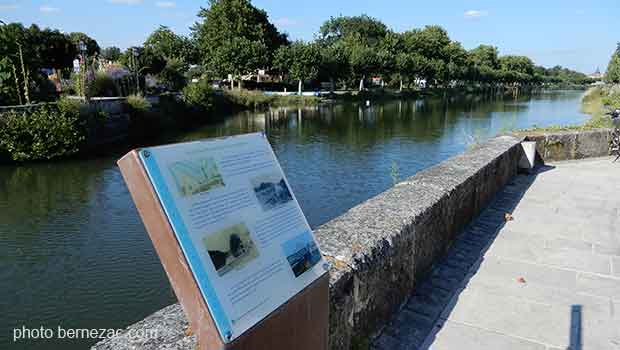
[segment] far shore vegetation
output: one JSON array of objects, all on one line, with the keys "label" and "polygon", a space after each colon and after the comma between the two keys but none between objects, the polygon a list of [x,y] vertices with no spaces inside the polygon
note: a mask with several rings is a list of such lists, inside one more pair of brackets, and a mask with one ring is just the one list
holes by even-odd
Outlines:
[{"label": "far shore vegetation", "polygon": [[[331,17],[323,23],[312,41],[291,41],[287,35],[278,31],[265,11],[257,8],[248,0],[211,0],[197,13],[201,20],[191,27],[191,36],[184,37],[163,26],[155,29],[141,46],[121,50],[116,47],[101,48],[95,39],[84,33],[63,33],[56,29],[0,22],[0,158],[20,161],[58,158],[83,151],[95,129],[106,123],[107,114],[88,107],[90,100],[97,97],[125,97],[130,121],[130,134],[144,138],[160,132],[187,128],[215,120],[218,111],[225,109],[264,108],[275,106],[310,106],[329,100],[399,98],[425,95],[448,91],[466,92],[479,91],[516,94],[523,90],[563,88],[585,88],[596,81],[585,74],[558,66],[548,68],[537,65],[527,56],[501,55],[496,47],[483,44],[469,51],[452,39],[444,28],[434,25],[397,32],[381,21],[368,15]],[[620,76],[620,59],[616,51],[607,70],[608,83],[617,83]],[[155,107],[148,101],[151,96],[159,97],[163,104]],[[590,99],[595,101],[599,93],[592,93]]]},{"label": "far shore vegetation", "polygon": [[615,109],[620,109],[620,85],[604,85],[600,86],[592,87],[586,91],[582,99],[581,111],[585,114],[590,115],[590,119],[580,125],[556,125],[545,127],[534,127],[516,131],[517,134],[538,133],[550,132],[573,131],[592,130],[597,129],[612,128],[613,126],[611,118],[607,113]]},{"label": "far shore vegetation", "polygon": [[561,125],[542,128],[533,128],[525,130],[520,130],[519,133],[532,132],[543,132],[564,131],[587,130],[613,127],[611,119],[607,113],[613,110],[620,109],[620,43],[618,43],[616,50],[613,52],[604,77],[605,84],[592,87],[588,89],[582,98],[582,112],[592,117],[582,125],[571,125],[565,126]]}]

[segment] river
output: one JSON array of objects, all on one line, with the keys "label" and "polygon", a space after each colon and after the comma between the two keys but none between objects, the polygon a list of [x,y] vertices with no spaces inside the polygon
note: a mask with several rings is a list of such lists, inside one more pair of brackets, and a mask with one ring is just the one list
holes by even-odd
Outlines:
[{"label": "river", "polygon": [[[0,167],[0,348],[28,349],[82,349],[96,341],[91,339],[69,341],[55,339],[12,342],[14,328],[119,328],[126,326],[175,301],[174,295],[130,197],[115,162],[120,153],[93,159],[70,160]],[[266,112],[245,112],[229,116],[222,122],[176,137],[175,142],[265,130],[286,175],[312,227],[316,227],[391,186],[395,178],[402,179],[465,150],[471,144],[511,129],[538,126],[578,124],[589,118],[580,112],[580,91],[552,91],[514,99],[482,96],[438,97],[366,104],[354,102],[335,103],[307,109],[283,108]]]}]

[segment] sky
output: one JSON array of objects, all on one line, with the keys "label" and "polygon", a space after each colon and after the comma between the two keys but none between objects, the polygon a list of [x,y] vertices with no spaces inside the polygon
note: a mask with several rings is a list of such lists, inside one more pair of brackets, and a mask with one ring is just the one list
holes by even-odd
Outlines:
[{"label": "sky", "polygon": [[[497,46],[502,54],[528,55],[537,64],[548,67],[560,65],[590,74],[598,67],[604,71],[620,37],[620,2],[616,0],[527,0],[513,1],[491,0],[384,0],[380,1],[342,0],[253,0],[254,5],[267,11],[270,19],[281,31],[288,33],[291,39],[311,40],[315,37],[321,24],[331,16],[367,14],[382,21],[393,30],[401,31],[433,24],[444,26],[453,40],[460,41],[467,50],[484,43]],[[83,31],[97,40],[101,47],[116,46],[123,48],[141,44],[149,34],[160,25],[168,26],[179,34],[188,35],[190,26],[198,20],[197,14],[201,7],[208,7],[208,0],[29,0],[0,0],[0,20],[7,22],[20,22],[26,25],[33,23],[67,32]]]}]

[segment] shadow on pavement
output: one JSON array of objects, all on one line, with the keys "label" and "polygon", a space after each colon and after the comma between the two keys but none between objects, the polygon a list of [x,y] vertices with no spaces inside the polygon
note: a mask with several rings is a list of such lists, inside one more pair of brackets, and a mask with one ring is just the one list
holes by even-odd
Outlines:
[{"label": "shadow on pavement", "polygon": [[[484,259],[484,255],[508,220],[512,219],[511,214],[540,173],[553,170],[553,166],[541,165],[530,174],[517,175],[499,192],[481,214],[462,231],[447,254],[435,265],[429,275],[422,279],[403,308],[379,334],[372,343],[371,348],[377,350],[400,348],[425,350],[430,348],[445,319],[453,310],[460,294],[480,267]],[[575,337],[576,345],[581,342],[580,328],[571,327],[571,346]],[[574,307],[572,316],[577,318],[580,325],[581,308],[578,312]],[[571,350],[581,350],[581,347],[571,347]]]}]

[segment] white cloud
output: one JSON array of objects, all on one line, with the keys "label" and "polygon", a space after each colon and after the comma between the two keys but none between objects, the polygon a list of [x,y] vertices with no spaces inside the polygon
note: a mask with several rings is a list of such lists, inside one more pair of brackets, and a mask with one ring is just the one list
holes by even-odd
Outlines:
[{"label": "white cloud", "polygon": [[108,0],[108,2],[113,4],[130,5],[134,5],[141,4],[142,2],[142,0]]},{"label": "white cloud", "polygon": [[39,8],[40,12],[49,13],[55,12],[59,12],[60,10],[60,9],[56,7],[53,7],[45,5]]},{"label": "white cloud", "polygon": [[20,7],[16,4],[0,4],[0,11],[6,11],[15,10]]},{"label": "white cloud", "polygon": [[489,15],[487,11],[477,10],[469,10],[464,13],[464,17],[470,19],[478,18]]},{"label": "white cloud", "polygon": [[155,5],[160,8],[172,8],[176,7],[176,2],[170,1],[157,1]]},{"label": "white cloud", "polygon": [[281,27],[285,27],[297,25],[299,23],[295,20],[290,18],[284,17],[276,19],[272,22],[276,25]]}]

